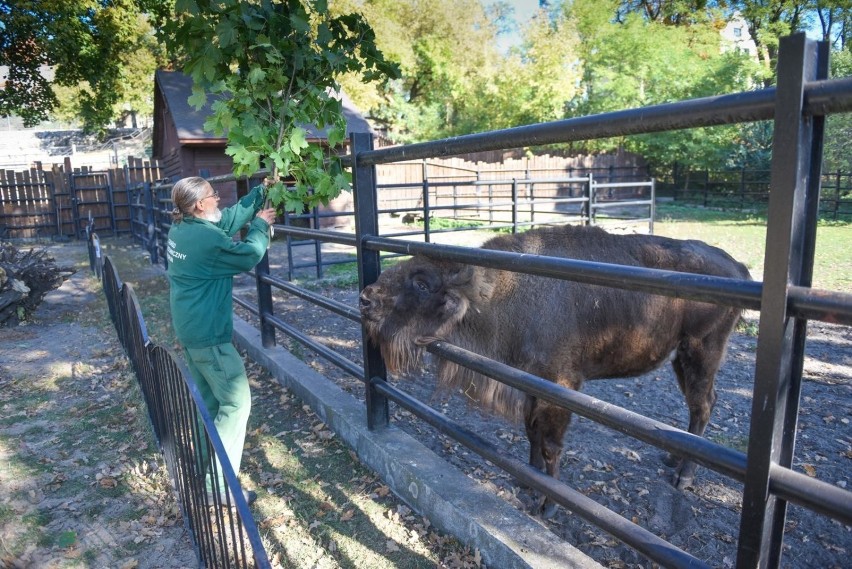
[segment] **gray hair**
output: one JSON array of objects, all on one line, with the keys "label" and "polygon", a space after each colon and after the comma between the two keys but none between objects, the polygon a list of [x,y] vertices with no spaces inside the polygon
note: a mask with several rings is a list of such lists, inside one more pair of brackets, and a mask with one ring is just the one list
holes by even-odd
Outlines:
[{"label": "gray hair", "polygon": [[173,186],[171,196],[174,207],[172,211],[172,218],[174,223],[179,223],[183,220],[184,216],[191,214],[194,209],[194,204],[205,197],[206,190],[209,184],[204,178],[198,177],[187,177],[180,180]]}]

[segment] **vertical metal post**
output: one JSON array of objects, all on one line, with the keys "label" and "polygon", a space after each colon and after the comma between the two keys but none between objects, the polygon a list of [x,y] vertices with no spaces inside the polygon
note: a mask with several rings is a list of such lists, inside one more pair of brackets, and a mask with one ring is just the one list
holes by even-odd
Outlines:
[{"label": "vertical metal post", "polygon": [[655,209],[656,191],[656,187],[655,178],[651,178],[650,195],[649,218],[649,234],[653,235],[654,231]]},{"label": "vertical metal post", "polygon": [[[428,175],[427,170],[428,166],[425,160],[423,162],[423,192],[422,196],[423,210],[424,234],[425,243],[431,242],[431,230],[430,226],[431,222],[431,217],[429,191]],[[436,192],[436,201],[437,199],[437,190]]]},{"label": "vertical metal post", "polygon": [[594,181],[593,175],[590,171],[588,175],[588,181],[584,186],[583,191],[584,203],[583,201],[582,211],[583,225],[594,225],[593,220],[594,211],[592,203],[595,197],[595,191],[593,187]]},{"label": "vertical metal post", "polygon": [[493,214],[493,185],[489,183],[488,188],[488,201],[489,225],[493,225],[494,221]]},{"label": "vertical metal post", "polygon": [[[316,270],[317,278],[319,279],[323,278],[322,242],[318,239],[314,239],[315,256],[316,264]],[[312,209],[312,217],[313,229],[320,230],[320,225],[319,208],[315,206]]]},{"label": "vertical metal post", "polygon": [[263,347],[268,348],[275,346],[276,342],[274,326],[268,322],[268,317],[273,314],[272,288],[270,284],[263,279],[270,274],[268,250],[255,268],[258,306],[260,321],[261,338]]},{"label": "vertical metal post", "polygon": [[[359,166],[358,154],[373,149],[373,139],[370,133],[351,133],[351,150],[353,161],[353,180],[359,285],[361,290],[378,280],[381,269],[380,251],[366,250],[363,245],[364,238],[379,235],[378,204],[375,166]],[[367,406],[367,421],[369,430],[387,426],[389,421],[389,411],[388,400],[376,391],[373,384],[374,377],[383,380],[386,376],[385,364],[378,349],[370,343],[362,323],[362,344],[364,367],[364,377],[367,384],[366,402]]]},{"label": "vertical metal post", "polygon": [[422,163],[422,197],[423,211],[424,233],[424,239],[427,243],[431,241],[430,214],[429,188],[428,177],[428,165],[425,158]]},{"label": "vertical metal post", "polygon": [[530,174],[529,164],[529,160],[527,157],[525,172],[525,177],[529,202],[530,206],[530,220],[531,227],[534,223],[535,208],[534,201],[534,184],[528,181],[531,179]]},{"label": "vertical metal post", "polygon": [[786,512],[786,502],[769,493],[769,475],[773,464],[790,467],[794,450],[806,323],[787,316],[788,286],[810,284],[819,194],[819,171],[822,147],[821,141],[823,120],[803,115],[804,89],[806,83],[820,77],[828,68],[818,57],[827,56],[827,49],[821,47],[819,55],[815,44],[803,34],[782,38],[779,54],[772,165],[767,233],[767,241],[752,413],[738,552],[737,567],[773,567],[779,565]]},{"label": "vertical metal post", "polygon": [[[294,250],[293,239],[291,235],[287,233],[286,237],[286,241],[288,265],[288,281],[292,281],[294,277]],[[288,210],[284,210],[284,223],[286,227],[292,225],[291,219],[291,215]]]},{"label": "vertical metal post", "polygon": [[516,178],[513,178],[511,190],[512,194],[511,199],[512,197],[512,233],[516,234],[518,230],[518,183]]},{"label": "vertical metal post", "polygon": [[840,209],[841,195],[841,172],[838,168],[836,175],[835,189],[834,198],[834,204],[833,219],[836,221],[838,218],[838,214]]}]

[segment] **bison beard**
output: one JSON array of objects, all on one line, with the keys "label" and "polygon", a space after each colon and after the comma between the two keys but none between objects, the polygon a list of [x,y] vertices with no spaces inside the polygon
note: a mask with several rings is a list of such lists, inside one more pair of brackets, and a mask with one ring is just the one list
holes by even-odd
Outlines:
[{"label": "bison beard", "polygon": [[[730,334],[740,315],[740,310],[729,307],[534,276],[416,256],[384,272],[376,282],[363,290],[359,301],[367,337],[379,347],[390,372],[404,372],[418,364],[424,345],[440,339],[576,390],[581,388],[583,380],[635,376],[653,370],[673,355],[672,364],[689,410],[689,433],[702,436],[716,400],[714,381]],[[494,238],[483,244],[484,248],[750,280],[748,270],[722,250],[697,241],[683,241],[647,235],[611,235],[598,228],[565,226]],[[438,358],[438,377],[441,388],[459,389],[488,410],[515,420],[523,419],[530,446],[530,464],[558,479],[564,435],[572,413],[453,363]],[[673,482],[681,490],[692,483],[697,464],[670,456],[670,466],[676,466]],[[544,501],[544,515],[552,515],[556,505]]]}]

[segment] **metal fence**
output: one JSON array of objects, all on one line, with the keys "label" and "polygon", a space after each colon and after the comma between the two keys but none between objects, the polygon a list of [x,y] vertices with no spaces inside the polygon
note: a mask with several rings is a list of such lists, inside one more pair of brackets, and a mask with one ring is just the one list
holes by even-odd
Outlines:
[{"label": "metal fence", "polygon": [[168,350],[151,342],[136,296],[131,285],[122,281],[109,257],[101,257],[96,233],[89,234],[90,263],[103,277],[103,286],[112,320],[139,383],[156,440],[164,456],[186,527],[193,543],[200,565],[206,567],[265,568],[271,566],[256,525],[210,416],[184,365]]},{"label": "metal fence", "polygon": [[[808,319],[852,325],[852,294],[811,289],[820,184],[821,145],[825,114],[852,111],[852,78],[826,80],[828,47],[797,35],[782,40],[777,88],[681,102],[373,151],[369,135],[353,135],[350,159],[354,174],[356,235],[280,226],[276,229],[294,237],[357,247],[360,287],[373,283],[380,274],[380,252],[415,254],[500,269],[738,307],[761,311],[748,454],[689,434],[526,373],[443,342],[433,342],[427,349],[443,358],[478,371],[580,415],[697,462],[745,484],[736,567],[779,567],[787,504],[792,502],[847,524],[852,523],[852,492],[792,471],[806,328]],[[768,213],[766,267],[763,282],[741,281],[648,269],[524,255],[402,240],[380,235],[380,191],[374,171],[377,164],[486,150],[772,119],[776,122]],[[358,310],[275,278],[264,261],[257,268],[258,306],[236,299],[260,317],[263,345],[275,345],[275,330],[282,331],[367,383],[367,423],[376,430],[388,425],[390,399],[562,505],[626,543],[656,563],[669,567],[703,567],[707,564],[647,530],[603,508],[576,490],[500,453],[498,449],[385,381],[385,368],[379,352],[364,341],[362,367],[300,333],[272,312],[272,288],[296,294],[358,323]]]},{"label": "metal fence", "polygon": [[[421,238],[428,243],[442,234],[479,230],[518,232],[530,227],[562,223],[575,223],[653,232],[655,196],[655,181],[644,176],[633,176],[633,181],[601,181],[592,173],[567,177],[543,172],[537,175],[504,179],[483,180],[476,176],[451,181],[441,177],[427,177],[425,161],[422,183],[377,183],[381,198],[378,212],[385,236],[410,239]],[[354,229],[356,213],[353,209],[338,211],[313,208],[304,214],[283,213],[283,226],[290,229],[277,233],[284,238],[287,251],[287,278],[291,281],[298,270],[311,269],[319,279],[330,265],[354,262],[354,240],[346,242],[352,246],[353,255],[348,258],[331,257],[323,252],[322,243],[330,240],[315,238],[314,233],[298,233],[303,228],[317,230],[333,219]],[[149,252],[154,263],[165,262],[165,243],[171,224],[171,181],[140,184],[131,191],[131,225],[133,237]],[[207,178],[211,183],[238,182],[249,188],[253,181],[238,179],[231,174]],[[623,180],[631,177],[625,174],[618,174]]]},{"label": "metal fence", "polygon": [[[675,176],[673,193],[676,201],[690,204],[729,209],[753,209],[765,211],[769,203],[771,170],[753,170],[741,169],[722,171],[688,171]],[[852,173],[836,172],[821,172],[821,189],[819,199],[819,214],[823,219],[852,221]]]},{"label": "metal fence", "polygon": [[[782,39],[776,88],[691,100],[398,147],[373,149],[370,135],[353,135],[349,161],[354,173],[356,234],[276,224],[276,231],[293,239],[346,245],[357,249],[360,288],[375,282],[381,270],[381,253],[418,254],[493,268],[761,311],[748,453],[743,453],[603,402],[444,342],[433,342],[428,351],[525,391],[534,396],[717,471],[745,484],[736,564],[740,568],[780,566],[787,504],[792,502],[847,524],[852,523],[852,492],[792,471],[807,322],[812,319],[852,326],[852,294],[811,288],[821,175],[820,170],[824,121],[827,114],[852,111],[852,77],[827,80],[828,47],[797,35]],[[382,189],[376,177],[376,165],[473,152],[774,119],[774,139],[768,208],[766,266],[762,283],[648,269],[466,248],[427,242],[421,243],[382,233]],[[367,384],[366,419],[370,428],[381,429],[388,425],[390,399],[555,501],[624,542],[654,562],[667,567],[706,567],[703,561],[599,505],[567,485],[502,454],[496,447],[386,382],[385,368],[378,350],[363,342],[363,365],[351,361],[308,337],[272,312],[272,289],[299,296],[354,322],[361,322],[357,309],[270,275],[268,258],[257,265],[258,305],[236,298],[236,302],[259,316],[263,346],[274,346],[276,330],[295,339]],[[428,213],[430,193],[424,191],[421,207]]]}]

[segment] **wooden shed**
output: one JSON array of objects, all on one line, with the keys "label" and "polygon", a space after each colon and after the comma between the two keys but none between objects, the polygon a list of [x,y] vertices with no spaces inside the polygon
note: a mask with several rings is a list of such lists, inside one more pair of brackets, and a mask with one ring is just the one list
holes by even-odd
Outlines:
[{"label": "wooden shed", "polygon": [[[211,108],[214,98],[208,98],[206,107],[197,110],[187,102],[192,90],[192,79],[183,73],[159,70],[155,76],[154,122],[153,132],[152,157],[158,159],[163,176],[175,180],[188,176],[201,176],[205,177],[229,174],[233,171],[232,158],[224,153],[227,140],[224,136],[216,136],[204,130],[203,125],[208,116],[212,114]],[[347,97],[342,95],[343,110],[347,123],[347,136],[352,132],[374,132],[368,122]],[[237,200],[237,184],[217,184],[224,207],[233,203]],[[309,124],[307,128],[309,141],[322,141],[328,139],[325,131]]]}]

